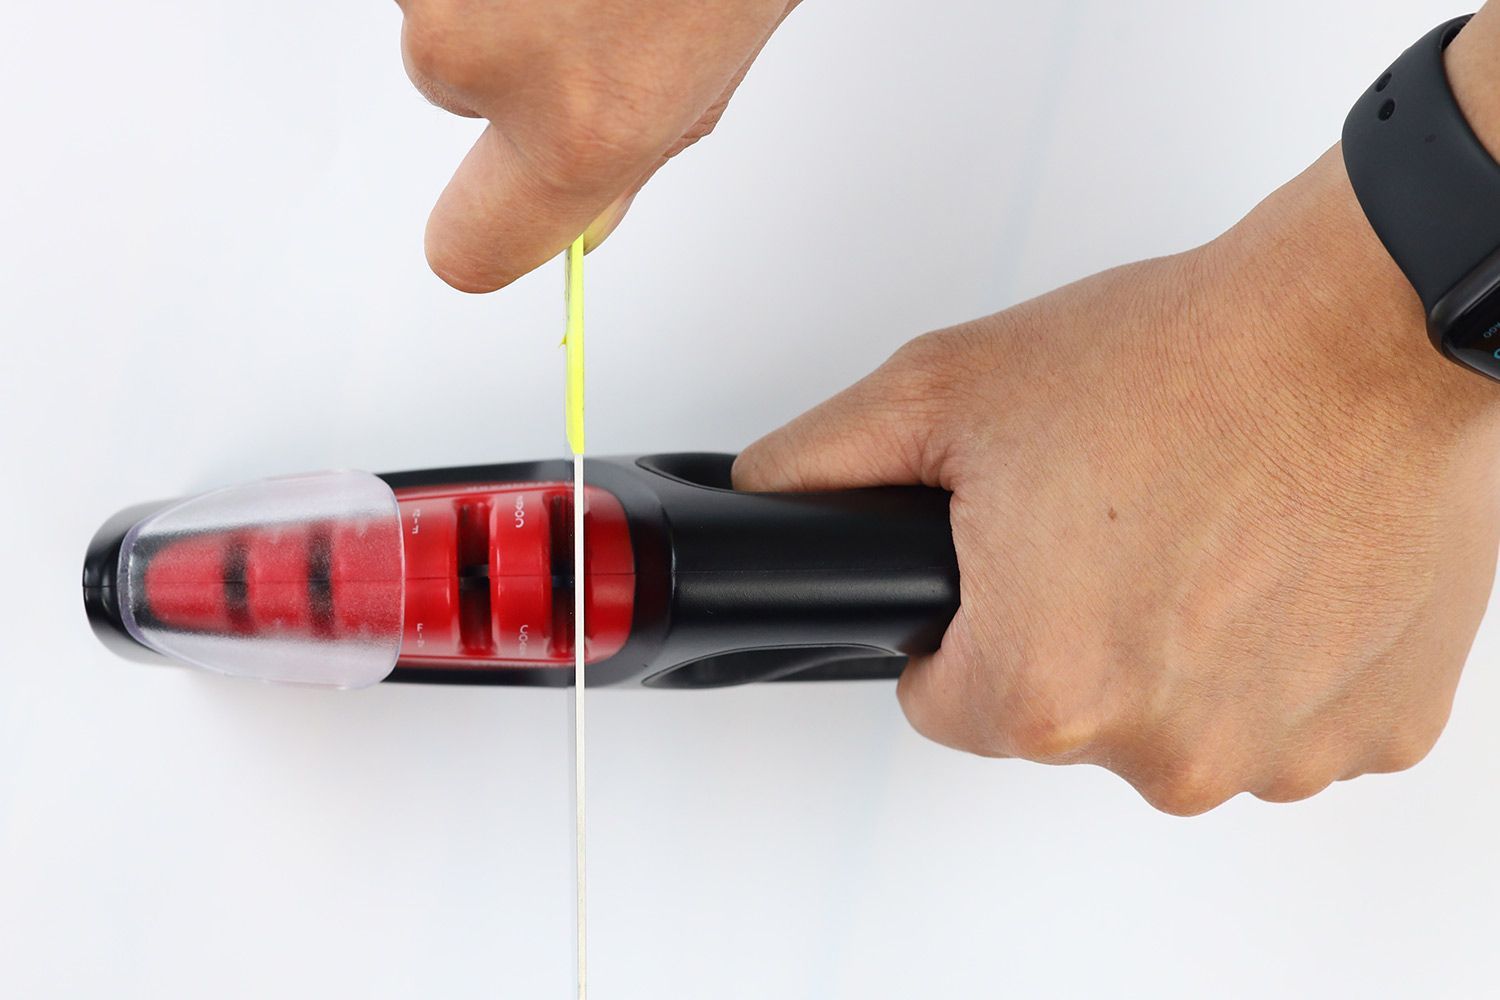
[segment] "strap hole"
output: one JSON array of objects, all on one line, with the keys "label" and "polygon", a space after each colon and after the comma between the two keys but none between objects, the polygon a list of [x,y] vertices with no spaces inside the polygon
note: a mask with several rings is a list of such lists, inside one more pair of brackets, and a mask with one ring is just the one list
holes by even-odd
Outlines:
[{"label": "strap hole", "polygon": [[1379,120],[1385,121],[1391,118],[1394,113],[1396,105],[1394,100],[1387,99],[1380,107],[1377,113]]},{"label": "strap hole", "polygon": [[1375,92],[1382,92],[1390,82],[1392,78],[1391,72],[1386,72],[1378,79],[1374,87]]}]

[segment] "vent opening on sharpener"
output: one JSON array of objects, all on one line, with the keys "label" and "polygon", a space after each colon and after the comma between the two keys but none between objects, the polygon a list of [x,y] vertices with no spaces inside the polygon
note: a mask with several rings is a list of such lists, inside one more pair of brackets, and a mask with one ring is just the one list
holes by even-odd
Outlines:
[{"label": "vent opening on sharpener", "polygon": [[459,587],[459,625],[461,646],[468,655],[487,656],[494,652],[495,642],[489,574],[489,559],[491,543],[490,522],[491,504],[488,499],[461,502],[457,508],[457,527],[456,552]]},{"label": "vent opening on sharpener", "polygon": [[552,631],[554,656],[572,657],[574,648],[574,634],[573,609],[574,605],[573,528],[573,499],[571,493],[556,493],[549,498],[549,529],[550,563],[552,582]]}]

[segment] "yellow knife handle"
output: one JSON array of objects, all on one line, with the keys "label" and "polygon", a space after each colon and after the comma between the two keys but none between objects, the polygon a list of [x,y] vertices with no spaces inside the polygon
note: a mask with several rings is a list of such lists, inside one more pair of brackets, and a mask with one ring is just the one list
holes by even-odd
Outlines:
[{"label": "yellow knife handle", "polygon": [[584,309],[583,286],[584,243],[581,235],[566,251],[566,306],[567,316],[564,342],[566,357],[566,385],[565,390],[566,432],[571,452],[576,455],[582,455],[585,449],[584,390]]}]

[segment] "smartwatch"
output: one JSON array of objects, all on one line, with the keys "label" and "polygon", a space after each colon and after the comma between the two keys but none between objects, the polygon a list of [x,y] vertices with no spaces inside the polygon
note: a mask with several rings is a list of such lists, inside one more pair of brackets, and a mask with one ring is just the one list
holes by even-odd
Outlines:
[{"label": "smartwatch", "polygon": [[1444,356],[1490,378],[1500,380],[1500,167],[1467,123],[1452,92],[1444,66],[1444,51],[1470,19],[1467,15],[1438,26],[1406,50],[1357,100],[1343,125],[1342,151],[1346,169],[1358,200],[1371,226],[1421,298],[1431,340]]}]

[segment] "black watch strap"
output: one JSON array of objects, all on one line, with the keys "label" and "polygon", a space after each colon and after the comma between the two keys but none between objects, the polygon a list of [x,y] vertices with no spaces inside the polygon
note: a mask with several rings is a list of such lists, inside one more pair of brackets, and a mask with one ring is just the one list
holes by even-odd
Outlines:
[{"label": "black watch strap", "polygon": [[1453,96],[1444,66],[1444,50],[1470,19],[1468,15],[1440,25],[1406,50],[1359,98],[1346,119],[1342,135],[1343,157],[1354,191],[1372,227],[1416,290],[1430,317],[1440,301],[1500,247],[1500,167],[1472,130]]}]

